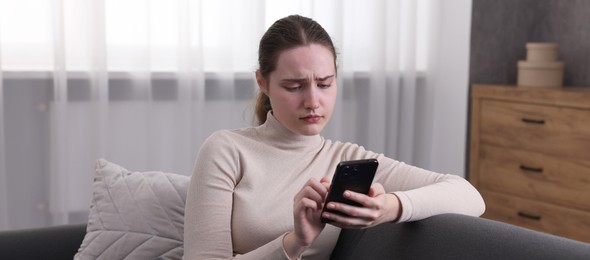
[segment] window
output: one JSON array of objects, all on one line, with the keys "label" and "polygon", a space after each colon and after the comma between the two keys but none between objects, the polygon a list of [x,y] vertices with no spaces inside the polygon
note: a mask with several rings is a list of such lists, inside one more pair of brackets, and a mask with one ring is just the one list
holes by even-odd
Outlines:
[{"label": "window", "polygon": [[[251,71],[255,69],[258,40],[266,28],[278,18],[294,13],[315,17],[335,39],[336,44],[350,60],[346,65],[353,70],[370,70],[372,58],[367,59],[367,52],[377,44],[389,44],[393,46],[392,55],[400,55],[399,60],[406,60],[403,55],[416,55],[412,63],[400,62],[395,67],[415,66],[418,70],[425,70],[427,65],[429,23],[431,23],[430,2],[426,0],[414,1],[271,1],[257,0],[247,1],[213,0],[192,1],[188,0],[107,0],[103,1],[87,0],[64,0],[60,1],[44,0],[0,0],[0,62],[2,69],[22,71],[53,70],[62,56],[66,70],[87,70],[97,66],[102,66],[111,71],[141,70],[148,71],[177,71],[181,66],[201,68],[207,71]],[[393,31],[394,36],[415,38],[408,41],[390,40],[384,30]],[[393,14],[376,11],[384,6],[392,10]],[[381,13],[382,19],[375,17],[375,13]]]}]

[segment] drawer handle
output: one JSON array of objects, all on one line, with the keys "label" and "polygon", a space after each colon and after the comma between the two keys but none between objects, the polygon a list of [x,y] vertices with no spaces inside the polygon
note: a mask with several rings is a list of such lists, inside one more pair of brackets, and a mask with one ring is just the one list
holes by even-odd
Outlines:
[{"label": "drawer handle", "polygon": [[532,124],[541,124],[541,125],[545,124],[545,120],[539,119],[521,118],[522,122]]},{"label": "drawer handle", "polygon": [[537,221],[539,221],[541,220],[541,216],[527,213],[519,211],[518,213],[517,213],[519,217],[521,217]]},{"label": "drawer handle", "polygon": [[521,170],[530,172],[535,173],[541,173],[543,172],[543,168],[532,167],[524,165],[520,165],[520,167],[519,167]]}]

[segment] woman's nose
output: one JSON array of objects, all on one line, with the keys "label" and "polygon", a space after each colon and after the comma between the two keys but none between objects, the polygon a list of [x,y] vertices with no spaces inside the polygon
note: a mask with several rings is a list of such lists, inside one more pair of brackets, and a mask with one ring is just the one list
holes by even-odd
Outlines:
[{"label": "woman's nose", "polygon": [[318,90],[313,86],[309,88],[308,88],[305,95],[304,105],[306,109],[311,109],[311,110],[319,108],[319,97],[317,92]]}]

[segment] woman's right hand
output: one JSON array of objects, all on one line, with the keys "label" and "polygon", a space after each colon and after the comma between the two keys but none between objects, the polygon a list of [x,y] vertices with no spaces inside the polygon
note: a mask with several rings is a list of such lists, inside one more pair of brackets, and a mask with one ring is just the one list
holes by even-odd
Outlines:
[{"label": "woman's right hand", "polygon": [[293,211],[294,221],[294,230],[284,236],[283,245],[286,252],[291,259],[299,257],[315,240],[319,235],[325,226],[320,220],[323,203],[329,188],[329,179],[323,178],[319,181],[313,178],[310,179],[296,195],[294,199],[294,207]]}]

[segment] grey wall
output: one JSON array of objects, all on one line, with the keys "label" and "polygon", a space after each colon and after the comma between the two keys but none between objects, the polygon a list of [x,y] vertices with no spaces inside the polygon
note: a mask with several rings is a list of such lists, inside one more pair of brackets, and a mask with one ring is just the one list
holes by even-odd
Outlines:
[{"label": "grey wall", "polygon": [[515,84],[517,77],[517,61],[526,59],[525,43],[530,42],[558,42],[558,59],[565,62],[564,79],[564,86],[577,86],[590,87],[590,74],[588,70],[590,66],[590,1],[586,0],[473,0],[472,24],[470,64],[470,83]]}]

